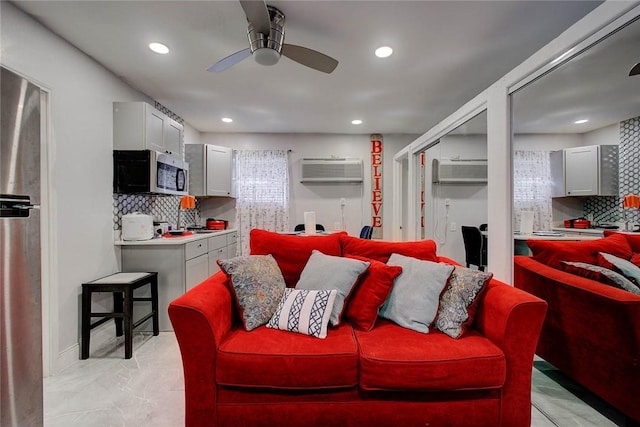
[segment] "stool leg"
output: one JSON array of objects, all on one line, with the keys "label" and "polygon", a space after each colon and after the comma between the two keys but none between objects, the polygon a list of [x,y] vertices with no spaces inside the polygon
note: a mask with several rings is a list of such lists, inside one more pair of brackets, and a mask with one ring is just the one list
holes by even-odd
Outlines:
[{"label": "stool leg", "polygon": [[[123,294],[120,292],[113,292],[113,304],[114,308],[113,310],[114,314],[119,313],[124,314],[123,305]],[[123,317],[114,317],[115,326],[116,330],[116,336],[123,336]]]},{"label": "stool leg", "polygon": [[82,304],[81,335],[81,359],[86,359],[89,357],[91,321],[91,291],[83,287],[82,296]]},{"label": "stool leg", "polygon": [[157,275],[155,275],[151,282],[151,286],[152,308],[153,314],[152,318],[153,322],[153,335],[156,336],[159,334],[159,320],[158,297],[158,292]]},{"label": "stool leg", "polygon": [[124,293],[124,325],[125,347],[125,359],[130,359],[132,356],[133,339],[132,335],[133,329],[133,289],[128,286]]}]

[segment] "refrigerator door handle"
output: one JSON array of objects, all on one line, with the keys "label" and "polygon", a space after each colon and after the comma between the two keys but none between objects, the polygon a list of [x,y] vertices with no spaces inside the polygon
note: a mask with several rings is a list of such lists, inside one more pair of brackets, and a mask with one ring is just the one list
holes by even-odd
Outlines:
[{"label": "refrigerator door handle", "polygon": [[32,204],[26,205],[19,204],[17,205],[13,205],[12,208],[16,209],[25,210],[36,209],[40,209],[40,205],[30,205]]}]

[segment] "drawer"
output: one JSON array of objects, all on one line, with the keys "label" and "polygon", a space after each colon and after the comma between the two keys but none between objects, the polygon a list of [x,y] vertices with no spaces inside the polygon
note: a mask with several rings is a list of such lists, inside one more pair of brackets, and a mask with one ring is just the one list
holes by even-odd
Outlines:
[{"label": "drawer", "polygon": [[235,244],[237,241],[237,232],[231,232],[226,235],[226,244],[228,245]]},{"label": "drawer", "polygon": [[217,250],[226,246],[227,244],[225,235],[218,235],[208,238],[208,251],[211,252]]},{"label": "drawer", "polygon": [[191,259],[206,253],[208,252],[208,247],[206,239],[202,239],[197,241],[186,243],[185,248],[185,260]]}]

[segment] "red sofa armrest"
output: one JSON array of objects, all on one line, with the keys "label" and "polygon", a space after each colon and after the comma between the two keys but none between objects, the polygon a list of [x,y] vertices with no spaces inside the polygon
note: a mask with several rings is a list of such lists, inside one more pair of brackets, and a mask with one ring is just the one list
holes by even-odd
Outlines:
[{"label": "red sofa armrest", "polygon": [[502,391],[502,402],[500,426],[529,426],[531,421],[531,380],[534,354],[547,308],[546,302],[530,294],[494,279],[488,283],[482,295],[475,322],[475,327],[495,344],[502,349],[505,355],[507,368],[505,384]]},{"label": "red sofa armrest", "polygon": [[227,279],[225,273],[220,271],[169,304],[168,311],[180,349],[183,363],[185,394],[185,418],[186,426],[214,425],[216,417],[216,396],[215,365],[217,349],[223,339],[231,329],[233,324],[233,303],[229,289],[226,283]]}]

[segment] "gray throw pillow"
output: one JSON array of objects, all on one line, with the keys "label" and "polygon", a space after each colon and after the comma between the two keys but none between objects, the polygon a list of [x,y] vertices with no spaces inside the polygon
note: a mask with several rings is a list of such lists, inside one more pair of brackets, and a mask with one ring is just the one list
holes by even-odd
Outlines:
[{"label": "gray throw pillow", "polygon": [[600,252],[600,255],[604,258],[609,262],[628,279],[632,281],[635,285],[640,287],[640,268],[631,262],[627,260],[621,258],[608,253]]},{"label": "gray throw pillow", "polygon": [[329,290],[336,289],[337,293],[331,314],[330,323],[335,326],[339,323],[345,300],[361,274],[368,268],[370,263],[350,258],[326,255],[314,249],[301,274],[300,278],[295,287],[296,289],[311,290]]},{"label": "gray throw pillow", "polygon": [[391,320],[401,326],[423,333],[428,333],[430,325],[433,321],[438,311],[440,296],[455,266],[420,260],[393,253],[386,264],[402,267],[403,271],[396,279],[395,284],[388,298],[380,309],[379,316]]}]

